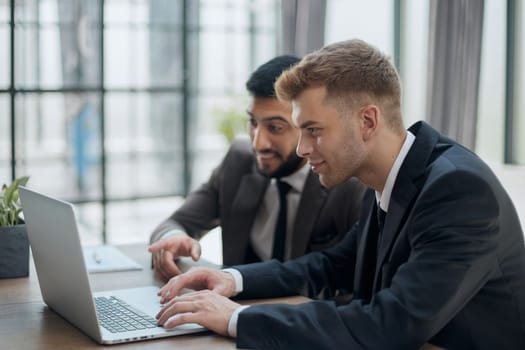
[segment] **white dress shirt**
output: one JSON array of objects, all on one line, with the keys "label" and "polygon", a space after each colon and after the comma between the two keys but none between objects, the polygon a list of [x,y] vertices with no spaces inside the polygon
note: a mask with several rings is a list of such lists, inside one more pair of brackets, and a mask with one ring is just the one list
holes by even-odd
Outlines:
[{"label": "white dress shirt", "polygon": [[[276,181],[276,179],[272,179],[264,195],[263,200],[256,214],[250,235],[250,242],[254,251],[263,261],[271,259],[272,255],[273,244],[275,228],[279,211],[279,196]],[[293,230],[295,219],[301,196],[309,171],[309,166],[306,164],[291,175],[283,177],[279,180],[288,183],[291,187],[287,195],[287,224],[284,259],[289,259],[291,252],[291,237]]]},{"label": "white dress shirt", "polygon": [[407,131],[407,135],[403,144],[394,163],[393,164],[386,181],[382,193],[375,191],[377,201],[380,205],[380,207],[383,211],[388,212],[388,208],[394,184],[401,166],[409,151],[416,137],[409,131]]}]

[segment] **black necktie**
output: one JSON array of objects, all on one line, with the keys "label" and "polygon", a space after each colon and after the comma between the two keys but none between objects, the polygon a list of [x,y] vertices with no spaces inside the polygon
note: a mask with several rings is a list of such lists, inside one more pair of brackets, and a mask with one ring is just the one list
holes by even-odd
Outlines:
[{"label": "black necktie", "polygon": [[283,181],[277,180],[276,182],[279,194],[279,211],[275,229],[273,247],[272,254],[272,258],[278,259],[280,261],[284,261],[284,256],[286,236],[287,222],[287,194],[290,189],[290,185]]},{"label": "black necktie", "polygon": [[377,214],[378,230],[380,235],[381,235],[384,225],[385,218],[386,216],[386,212],[383,210],[381,208],[378,203]]},{"label": "black necktie", "polygon": [[377,247],[377,248],[378,253],[381,245],[382,235],[382,233],[385,221],[386,213],[379,205],[379,203],[378,202],[377,209],[377,213],[376,211],[377,217],[378,232]]},{"label": "black necktie", "polygon": [[362,288],[355,297],[370,301],[373,294],[375,284],[374,282],[376,277],[375,272],[377,268],[380,250],[382,231],[385,219],[386,213],[379,207],[379,203],[376,202],[374,206],[371,209],[372,213],[371,214],[369,225],[368,238],[366,242],[366,253],[363,260],[363,271],[367,271],[363,275]]}]

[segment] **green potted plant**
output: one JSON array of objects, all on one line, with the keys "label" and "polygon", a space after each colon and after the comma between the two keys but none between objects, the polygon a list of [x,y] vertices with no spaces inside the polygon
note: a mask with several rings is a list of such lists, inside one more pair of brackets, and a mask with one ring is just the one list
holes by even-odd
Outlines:
[{"label": "green potted plant", "polygon": [[20,217],[22,210],[18,194],[18,186],[25,186],[29,178],[27,177],[21,177],[12,182],[9,186],[4,183],[0,195],[0,278],[6,278],[25,277],[29,275],[29,242],[26,229],[24,222]]}]

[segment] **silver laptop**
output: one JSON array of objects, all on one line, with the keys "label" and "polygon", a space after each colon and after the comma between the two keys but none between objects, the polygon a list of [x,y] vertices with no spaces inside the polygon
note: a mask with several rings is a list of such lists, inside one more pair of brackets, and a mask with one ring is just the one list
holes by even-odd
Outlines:
[{"label": "silver laptop", "polygon": [[50,197],[20,186],[19,191],[34,261],[44,302],[53,310],[99,343],[108,344],[120,343],[192,333],[207,330],[196,324],[183,325],[170,330],[156,326],[155,314],[161,309],[157,294],[158,288],[154,286],[92,293],[83,255],[73,205]]}]

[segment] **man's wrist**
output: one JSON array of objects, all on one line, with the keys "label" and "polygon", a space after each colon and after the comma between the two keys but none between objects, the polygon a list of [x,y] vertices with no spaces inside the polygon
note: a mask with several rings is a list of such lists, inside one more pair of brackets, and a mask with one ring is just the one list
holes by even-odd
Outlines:
[{"label": "man's wrist", "polygon": [[229,321],[228,326],[228,333],[230,337],[235,338],[237,337],[237,331],[238,317],[240,313],[244,310],[250,306],[248,305],[243,305],[245,306],[241,306],[234,310],[234,311]]},{"label": "man's wrist", "polygon": [[231,268],[227,268],[225,269],[220,270],[222,271],[231,274],[234,280],[234,289],[233,294],[229,297],[231,297],[235,296],[243,291],[243,280],[242,275],[238,270]]}]

